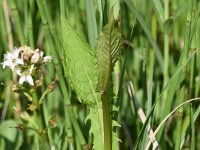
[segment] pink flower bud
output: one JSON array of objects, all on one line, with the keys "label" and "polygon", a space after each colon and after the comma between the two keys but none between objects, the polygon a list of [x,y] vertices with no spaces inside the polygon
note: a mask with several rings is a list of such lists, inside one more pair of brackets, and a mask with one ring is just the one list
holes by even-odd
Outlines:
[{"label": "pink flower bud", "polygon": [[36,63],[39,61],[40,56],[39,52],[36,51],[31,58],[31,63],[35,64]]}]

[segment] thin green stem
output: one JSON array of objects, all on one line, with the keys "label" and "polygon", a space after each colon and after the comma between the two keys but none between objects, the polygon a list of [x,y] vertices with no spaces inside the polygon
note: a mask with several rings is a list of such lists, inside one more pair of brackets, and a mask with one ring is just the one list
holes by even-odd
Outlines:
[{"label": "thin green stem", "polygon": [[83,135],[82,136],[82,132],[77,121],[73,111],[73,109],[71,105],[67,105],[67,109],[70,115],[71,121],[73,125],[73,126],[75,129],[77,135],[79,139],[81,144],[85,150],[85,147],[87,147],[85,139]]},{"label": "thin green stem", "polygon": [[40,106],[43,102],[44,98],[45,97],[48,92],[49,94],[48,90],[45,90],[39,100],[39,104]]},{"label": "thin green stem", "polygon": [[[178,110],[178,114],[177,119],[178,117],[177,123],[177,127],[175,131],[176,131],[175,134],[176,134],[175,149],[176,150],[180,150],[181,139],[182,131],[181,133],[182,128],[183,118],[183,109],[182,107]],[[180,94],[178,100],[178,105],[183,103],[185,92],[185,88],[184,81],[181,85],[180,90]]]},{"label": "thin green stem", "polygon": [[[179,114],[179,118],[177,122],[176,136],[175,149],[175,150],[179,150],[180,148],[181,143],[181,139],[182,131],[181,133],[182,128],[183,116],[183,108],[181,108],[181,110],[180,108],[178,112]],[[181,75],[183,79],[183,80],[180,84],[180,96],[178,100],[178,105],[183,103],[184,102],[185,90],[186,87],[185,86],[186,70],[186,65],[183,70]],[[187,52],[182,58],[183,60],[187,59],[187,55],[189,50],[191,46],[191,43],[192,35],[190,31],[187,36],[189,37],[185,37],[185,40],[184,51]],[[193,6],[194,2],[193,4],[194,1],[192,1],[188,4],[190,4],[190,9],[188,13],[187,19],[187,23],[189,26],[191,31],[192,26],[191,28],[190,26],[192,23],[192,10]]]},{"label": "thin green stem", "polygon": [[27,14],[28,20],[28,38],[30,47],[33,48],[35,47],[34,41],[33,28],[32,16],[32,12],[30,2],[30,0],[28,2],[28,7],[30,10],[28,12],[28,16]]},{"label": "thin green stem", "polygon": [[[165,86],[168,81],[168,77],[169,75],[168,70],[169,66],[168,68],[169,64],[169,37],[168,33],[169,35],[169,31],[168,29],[164,29],[164,82],[163,86]],[[164,1],[164,7],[165,5],[164,9],[165,15],[164,14],[165,18],[165,20],[166,22],[169,16],[169,1],[167,0]],[[164,97],[165,100],[167,96],[165,92]]]},{"label": "thin green stem", "polygon": [[15,22],[16,28],[16,30],[18,34],[20,41],[21,45],[26,45],[27,42],[25,36],[23,29],[22,23],[20,18],[18,9],[17,8],[14,0],[9,0],[10,7],[12,11],[13,15],[13,18]]},{"label": "thin green stem", "polygon": [[111,137],[111,130],[109,129],[113,128],[111,126],[110,116],[109,109],[110,105],[108,96],[108,92],[104,92],[106,93],[103,93],[102,98],[103,116],[103,120],[104,136],[104,150],[112,150]]},{"label": "thin green stem", "polygon": [[[191,40],[191,14],[192,2],[188,2],[190,7],[189,8],[187,18],[186,25],[185,38],[184,40],[185,42],[182,54],[180,59],[179,60],[178,64],[176,68],[177,71],[185,61],[186,59],[187,61],[188,50],[189,52],[189,47],[191,43],[190,38]],[[165,106],[162,112],[161,119],[162,119],[170,112],[172,104],[174,97],[174,95],[176,91],[177,86],[180,86],[181,89],[180,83],[184,80],[184,76],[176,76],[175,80],[171,84],[170,88],[169,88],[166,102],[164,106]],[[158,134],[158,141],[161,138],[164,127],[161,127],[161,128]],[[181,72],[184,73],[184,71]]]},{"label": "thin green stem", "polygon": [[[190,98],[196,97],[195,96],[195,78],[197,73],[195,67],[196,69],[196,54],[193,59],[192,57],[190,68],[191,69],[190,72]],[[188,128],[191,128],[190,141],[190,150],[195,150],[195,132],[194,117],[195,108],[193,104],[190,104],[190,127]],[[192,50],[195,50],[197,46],[197,41],[196,43],[197,38],[196,37],[196,33],[192,42]]]}]

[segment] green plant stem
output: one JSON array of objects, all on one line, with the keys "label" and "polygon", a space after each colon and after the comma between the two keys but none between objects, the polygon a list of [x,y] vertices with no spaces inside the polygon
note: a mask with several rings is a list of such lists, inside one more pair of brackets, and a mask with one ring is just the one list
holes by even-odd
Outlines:
[{"label": "green plant stem", "polygon": [[[168,81],[168,77],[169,73],[168,74],[169,59],[169,37],[168,33],[169,35],[169,30],[164,28],[164,82],[163,86],[165,86]],[[169,1],[167,0],[165,0],[164,3],[165,20],[166,22],[169,16]],[[164,99],[166,99],[167,95],[166,91],[164,94]]]},{"label": "green plant stem", "polygon": [[[71,111],[72,109],[67,110],[65,109],[66,124],[65,122],[66,126],[66,130],[67,134],[68,141],[67,139],[69,146],[69,150],[75,150],[74,139],[74,137],[72,129],[72,124],[70,118],[69,110]],[[65,8],[65,0],[60,0],[60,12],[62,16],[66,17]]]},{"label": "green plant stem", "polygon": [[163,62],[163,58],[161,54],[160,50],[155,40],[152,36],[144,20],[137,9],[134,5],[130,0],[123,0],[126,4],[130,10],[133,15],[135,15],[142,28],[143,29],[145,34],[146,34],[148,40],[155,52],[155,54],[159,63],[160,67],[160,68],[162,71],[163,73],[164,69],[163,71],[164,66],[163,68],[164,65]]},{"label": "green plant stem", "polygon": [[67,140],[69,146],[69,150],[75,150],[74,139],[74,137],[72,129],[72,125],[70,117],[70,115],[67,109],[65,109],[65,122],[66,126]]},{"label": "green plant stem", "polygon": [[[56,48],[57,49],[61,49],[61,44],[60,44],[61,42],[60,37],[59,37],[57,32],[56,31],[54,27],[53,21],[50,15],[48,5],[47,0],[41,0],[43,5],[44,11],[46,18],[46,19],[48,23],[49,28],[53,39],[54,40],[54,44]],[[58,56],[58,57],[62,58],[62,52],[60,51],[61,52],[56,51]]]},{"label": "green plant stem", "polygon": [[1,23],[0,22],[1,30],[2,38],[1,38],[3,46],[4,49],[8,49],[9,50],[10,48],[10,51],[13,47],[13,37],[11,33],[11,23],[9,18],[8,3],[7,1],[2,1],[0,4],[0,11],[1,9],[0,13]]},{"label": "green plant stem", "polygon": [[[182,128],[183,116],[183,108],[182,108],[178,110],[179,115],[178,116],[179,118],[177,122],[176,136],[175,149],[175,150],[179,150],[180,148],[181,143],[181,139],[182,131],[181,133]],[[185,90],[186,87],[185,86],[186,70],[186,65],[183,70],[181,75],[183,80],[180,84],[180,96],[178,101],[178,105],[183,103],[184,102]],[[183,60],[187,58],[187,55],[190,48],[191,44],[192,35],[190,31],[188,37],[185,37],[185,40],[184,51],[187,52],[185,56],[184,55]],[[187,24],[190,26],[192,23],[192,14],[194,1],[192,1],[188,4],[190,4],[190,9],[188,13],[187,20]]]},{"label": "green plant stem", "polygon": [[[178,117],[177,123],[177,127],[175,131],[176,137],[175,146],[175,150],[180,150],[181,138],[182,131],[183,115],[183,109],[182,107],[178,110],[178,114],[177,119]],[[180,94],[178,100],[178,105],[183,103],[184,102],[185,88],[184,81],[183,81],[180,88]]]},{"label": "green plant stem", "polygon": [[15,3],[14,0],[9,0],[10,7],[12,11],[13,15],[13,18],[15,22],[16,28],[17,33],[18,33],[21,45],[26,45],[27,42],[25,37],[23,29],[21,20],[20,19],[19,13]]},{"label": "green plant stem", "polygon": [[[195,78],[197,73],[195,67],[196,69],[196,54],[193,59],[192,57],[190,68],[191,68],[190,73],[190,98],[196,97],[195,96]],[[195,109],[193,104],[191,102],[190,107],[190,126],[191,130],[190,137],[190,150],[195,150],[195,129],[194,120],[193,122],[194,118],[194,115]],[[195,34],[192,44],[193,45],[192,49],[194,50],[197,49],[194,47],[197,47],[196,40],[197,39]]]},{"label": "green plant stem", "polygon": [[67,105],[67,109],[69,113],[71,120],[72,123],[74,128],[75,128],[76,133],[79,139],[81,144],[83,147],[84,150],[87,146],[85,140],[85,139],[82,134],[82,132],[77,121],[75,116],[73,112],[73,109],[71,105]]},{"label": "green plant stem", "polygon": [[32,23],[33,25],[32,20],[32,11],[31,6],[30,2],[31,4],[30,0],[28,2],[28,7],[30,10],[28,12],[28,39],[30,47],[33,48],[35,47],[34,40],[33,30],[33,26]]},{"label": "green plant stem", "polygon": [[49,94],[48,90],[45,90],[39,100],[39,104],[40,106],[43,102],[44,98],[45,97],[48,92]]},{"label": "green plant stem", "polygon": [[[194,109],[195,111],[194,106],[193,104],[190,104],[190,121],[191,131],[192,129],[191,133],[190,138],[191,136],[190,141],[190,150],[194,150],[195,148],[195,128],[193,120],[194,120]],[[190,96],[191,98],[195,96],[194,92],[195,90],[195,85],[194,87],[195,83],[195,79],[194,72],[196,71],[194,71],[196,60],[196,56],[193,60],[192,58],[191,68],[191,72],[190,87]]]},{"label": "green plant stem", "polygon": [[110,117],[109,108],[110,107],[108,95],[108,90],[105,90],[107,91],[103,93],[102,98],[103,115],[103,120],[104,136],[104,150],[112,150],[111,139],[111,131],[110,129],[112,128],[111,125]]}]

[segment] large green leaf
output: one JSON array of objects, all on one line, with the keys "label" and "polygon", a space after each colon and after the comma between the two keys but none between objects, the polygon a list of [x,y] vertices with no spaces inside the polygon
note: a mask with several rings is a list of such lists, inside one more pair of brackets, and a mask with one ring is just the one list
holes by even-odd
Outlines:
[{"label": "large green leaf", "polygon": [[109,23],[103,28],[103,32],[101,34],[100,32],[99,38],[97,42],[96,50],[96,54],[98,66],[99,79],[97,89],[97,91],[104,92],[105,92],[106,89],[108,89],[110,77],[112,71],[115,63],[117,60],[120,53],[121,47],[121,33],[118,25],[112,17],[110,17]]},{"label": "large green leaf", "polygon": [[99,100],[100,102],[100,98],[98,98],[98,93],[95,91],[97,86],[98,78],[97,64],[94,53],[94,50],[84,41],[80,37],[74,30],[69,23],[63,16],[62,18],[62,34],[63,38],[64,60],[64,65],[65,75],[67,79],[70,83],[72,87],[75,91],[79,97],[82,102],[88,105],[95,105]]},{"label": "large green leaf", "polygon": [[73,29],[65,18],[62,18],[62,31],[63,37],[64,59],[65,57],[64,64],[65,74],[71,85],[76,92],[77,94],[83,102],[84,103],[90,106],[89,109],[90,111],[88,116],[86,120],[91,120],[90,134],[93,134],[94,138],[93,147],[93,149],[98,150],[102,150],[104,146],[103,125],[103,116],[102,112],[101,99],[100,95],[96,90],[97,85],[98,81],[98,75],[97,64],[96,59],[94,53],[95,51],[91,49],[91,47],[79,37],[79,36]]}]

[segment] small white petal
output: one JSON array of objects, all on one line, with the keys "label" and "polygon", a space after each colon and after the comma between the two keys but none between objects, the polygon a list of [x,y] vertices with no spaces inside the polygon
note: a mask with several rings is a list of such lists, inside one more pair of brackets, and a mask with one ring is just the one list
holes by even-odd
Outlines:
[{"label": "small white petal", "polygon": [[4,54],[4,58],[5,60],[9,60],[13,58],[13,57],[12,53],[8,52],[7,54]]},{"label": "small white petal", "polygon": [[15,66],[19,65],[23,65],[24,64],[23,59],[22,61],[19,57],[18,59],[19,53],[19,49],[13,49],[15,50],[11,53],[9,52],[6,54],[4,54],[4,62],[2,64],[4,69],[6,66],[11,68],[12,70],[13,71],[15,67]]},{"label": "small white petal", "polygon": [[21,75],[19,76],[23,75],[21,74],[21,70],[17,69],[16,71],[17,75]]},{"label": "small white petal", "polygon": [[13,72],[16,65],[12,63],[11,65],[10,63],[10,67]]},{"label": "small white petal", "polygon": [[19,84],[23,84],[23,83],[26,79],[25,80],[25,76],[21,76],[19,80]]},{"label": "small white petal", "polygon": [[31,75],[34,68],[34,63],[32,66],[31,64],[30,73]]},{"label": "small white petal", "polygon": [[46,62],[51,62],[52,60],[52,56],[45,56],[44,58],[43,56],[43,60],[44,64]]},{"label": "small white petal", "polygon": [[12,54],[14,58],[18,58],[20,50],[16,48],[15,48]]},{"label": "small white petal", "polygon": [[3,70],[6,66],[10,66],[11,64],[11,62],[9,61],[5,61],[1,64],[3,65]]},{"label": "small white petal", "polygon": [[16,64],[23,65],[24,63],[22,59],[16,59]]},{"label": "small white petal", "polygon": [[42,58],[44,54],[44,52],[42,51],[40,51],[40,57]]},{"label": "small white petal", "polygon": [[34,86],[34,83],[32,78],[29,74],[27,77],[26,75],[26,79],[30,85]]}]

